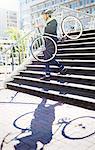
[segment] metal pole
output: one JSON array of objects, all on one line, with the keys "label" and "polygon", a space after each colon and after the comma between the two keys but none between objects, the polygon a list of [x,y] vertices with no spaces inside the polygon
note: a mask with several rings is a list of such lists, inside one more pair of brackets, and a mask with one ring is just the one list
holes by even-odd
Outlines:
[{"label": "metal pole", "polygon": [[12,64],[11,62],[12,67],[12,71],[14,71],[14,51],[13,53],[14,46],[11,50],[12,54]]}]

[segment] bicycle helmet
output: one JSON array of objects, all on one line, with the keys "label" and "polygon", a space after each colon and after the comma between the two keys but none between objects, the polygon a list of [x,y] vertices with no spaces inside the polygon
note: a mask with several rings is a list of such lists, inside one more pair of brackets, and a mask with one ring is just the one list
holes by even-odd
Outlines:
[{"label": "bicycle helmet", "polygon": [[55,10],[43,10],[41,14],[44,15],[42,14],[47,14],[51,15],[54,11]]}]

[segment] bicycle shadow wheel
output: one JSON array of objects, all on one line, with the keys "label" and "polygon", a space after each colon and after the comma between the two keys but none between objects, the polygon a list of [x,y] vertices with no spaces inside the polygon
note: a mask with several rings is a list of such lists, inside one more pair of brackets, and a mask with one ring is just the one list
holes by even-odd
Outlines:
[{"label": "bicycle shadow wheel", "polygon": [[70,121],[64,125],[66,126],[63,127],[62,134],[65,138],[67,138],[73,140],[77,140],[86,138],[94,134],[95,134],[95,117],[89,116],[82,116],[84,117],[79,117]]},{"label": "bicycle shadow wheel", "polygon": [[[29,126],[31,123],[31,119],[33,119],[34,115],[34,111],[30,112],[28,112],[22,115],[16,119],[13,123],[14,127],[17,127],[15,128],[19,129],[23,131],[28,131],[26,130],[31,131],[30,126]],[[23,126],[22,124],[23,121]]]}]

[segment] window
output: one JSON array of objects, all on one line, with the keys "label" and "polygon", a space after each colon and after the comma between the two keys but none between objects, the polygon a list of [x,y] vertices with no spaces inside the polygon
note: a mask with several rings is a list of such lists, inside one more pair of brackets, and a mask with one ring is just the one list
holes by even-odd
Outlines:
[{"label": "window", "polygon": [[73,9],[75,9],[77,6],[77,2],[74,2],[70,4],[69,7]]},{"label": "window", "polygon": [[52,1],[52,5],[54,5],[55,1],[54,3],[54,0]]},{"label": "window", "polygon": [[92,10],[92,14],[95,14],[95,7],[93,7]]},{"label": "window", "polygon": [[95,2],[95,0],[91,0],[91,3]]},{"label": "window", "polygon": [[87,4],[91,3],[90,2],[90,0],[87,0]]},{"label": "window", "polygon": [[83,5],[83,1],[81,0],[80,0],[79,5],[82,6]]}]

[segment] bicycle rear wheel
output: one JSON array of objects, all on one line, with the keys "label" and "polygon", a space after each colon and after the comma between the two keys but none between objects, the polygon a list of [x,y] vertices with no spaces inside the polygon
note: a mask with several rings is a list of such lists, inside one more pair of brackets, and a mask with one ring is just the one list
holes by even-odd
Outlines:
[{"label": "bicycle rear wheel", "polygon": [[42,62],[47,62],[52,60],[55,56],[57,52],[57,47],[56,43],[51,37],[47,36],[41,36],[43,35],[40,36],[33,41],[32,46],[32,53],[35,59]]},{"label": "bicycle rear wheel", "polygon": [[82,24],[80,20],[74,16],[68,16],[64,18],[61,23],[61,29],[64,34],[69,38],[75,40],[73,39],[78,39],[82,34],[83,29]]}]

